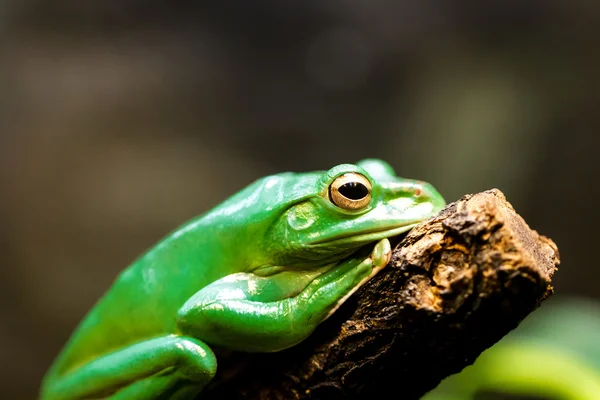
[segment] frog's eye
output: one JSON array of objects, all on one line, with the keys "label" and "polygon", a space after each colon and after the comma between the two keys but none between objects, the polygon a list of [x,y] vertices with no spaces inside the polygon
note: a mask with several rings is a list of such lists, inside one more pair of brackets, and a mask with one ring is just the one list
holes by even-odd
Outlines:
[{"label": "frog's eye", "polygon": [[329,187],[329,197],[332,203],[343,209],[352,211],[359,210],[365,207],[370,203],[372,186],[368,179],[363,175],[356,173],[347,173],[336,178]]}]

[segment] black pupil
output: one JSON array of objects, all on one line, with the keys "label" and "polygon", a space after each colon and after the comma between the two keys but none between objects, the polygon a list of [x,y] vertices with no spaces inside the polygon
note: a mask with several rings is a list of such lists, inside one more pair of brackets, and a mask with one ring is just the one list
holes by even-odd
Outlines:
[{"label": "black pupil", "polygon": [[338,191],[345,197],[352,200],[358,200],[362,199],[367,196],[369,192],[367,187],[363,184],[358,182],[349,182],[339,187]]}]

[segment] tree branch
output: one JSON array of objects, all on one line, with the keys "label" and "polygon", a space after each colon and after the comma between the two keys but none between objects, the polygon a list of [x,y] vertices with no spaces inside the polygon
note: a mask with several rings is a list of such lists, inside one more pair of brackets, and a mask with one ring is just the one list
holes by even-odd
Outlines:
[{"label": "tree branch", "polygon": [[417,399],[436,386],[444,378],[473,363],[479,354],[517,326],[520,321],[553,292],[550,282],[559,262],[558,250],[553,242],[531,230],[498,189],[468,195],[449,205],[435,217],[421,224],[408,233],[395,249],[389,265],[358,291],[306,341],[291,349],[273,354],[247,355],[242,354],[222,355],[219,360],[220,379],[204,394],[210,399],[245,399],[260,400],[388,398],[388,393],[395,393],[404,400]]}]

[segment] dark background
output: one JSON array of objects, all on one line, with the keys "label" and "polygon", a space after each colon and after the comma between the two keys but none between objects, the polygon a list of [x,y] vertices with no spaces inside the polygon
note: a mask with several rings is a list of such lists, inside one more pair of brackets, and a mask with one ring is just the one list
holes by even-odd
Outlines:
[{"label": "dark background", "polygon": [[388,160],[402,176],[431,181],[451,202],[463,194],[499,187],[531,227],[557,241],[563,262],[554,282],[558,295],[600,296],[597,256],[600,141],[600,1],[529,1],[273,1],[193,2],[90,0],[4,0],[0,4],[0,336],[1,398],[34,399],[43,374],[79,320],[131,260],[180,223],[208,209],[253,180],[270,173],[321,169],[371,156]]}]

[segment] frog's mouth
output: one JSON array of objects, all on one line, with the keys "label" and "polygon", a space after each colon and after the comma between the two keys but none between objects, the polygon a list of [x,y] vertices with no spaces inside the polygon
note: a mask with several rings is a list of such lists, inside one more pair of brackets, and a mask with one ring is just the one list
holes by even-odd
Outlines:
[{"label": "frog's mouth", "polygon": [[366,231],[362,231],[358,233],[354,232],[347,232],[331,237],[321,238],[311,243],[311,245],[316,246],[323,245],[332,246],[349,244],[355,246],[377,241],[385,238],[389,238],[397,236],[410,230],[416,226],[421,221],[399,226],[376,229]]}]

